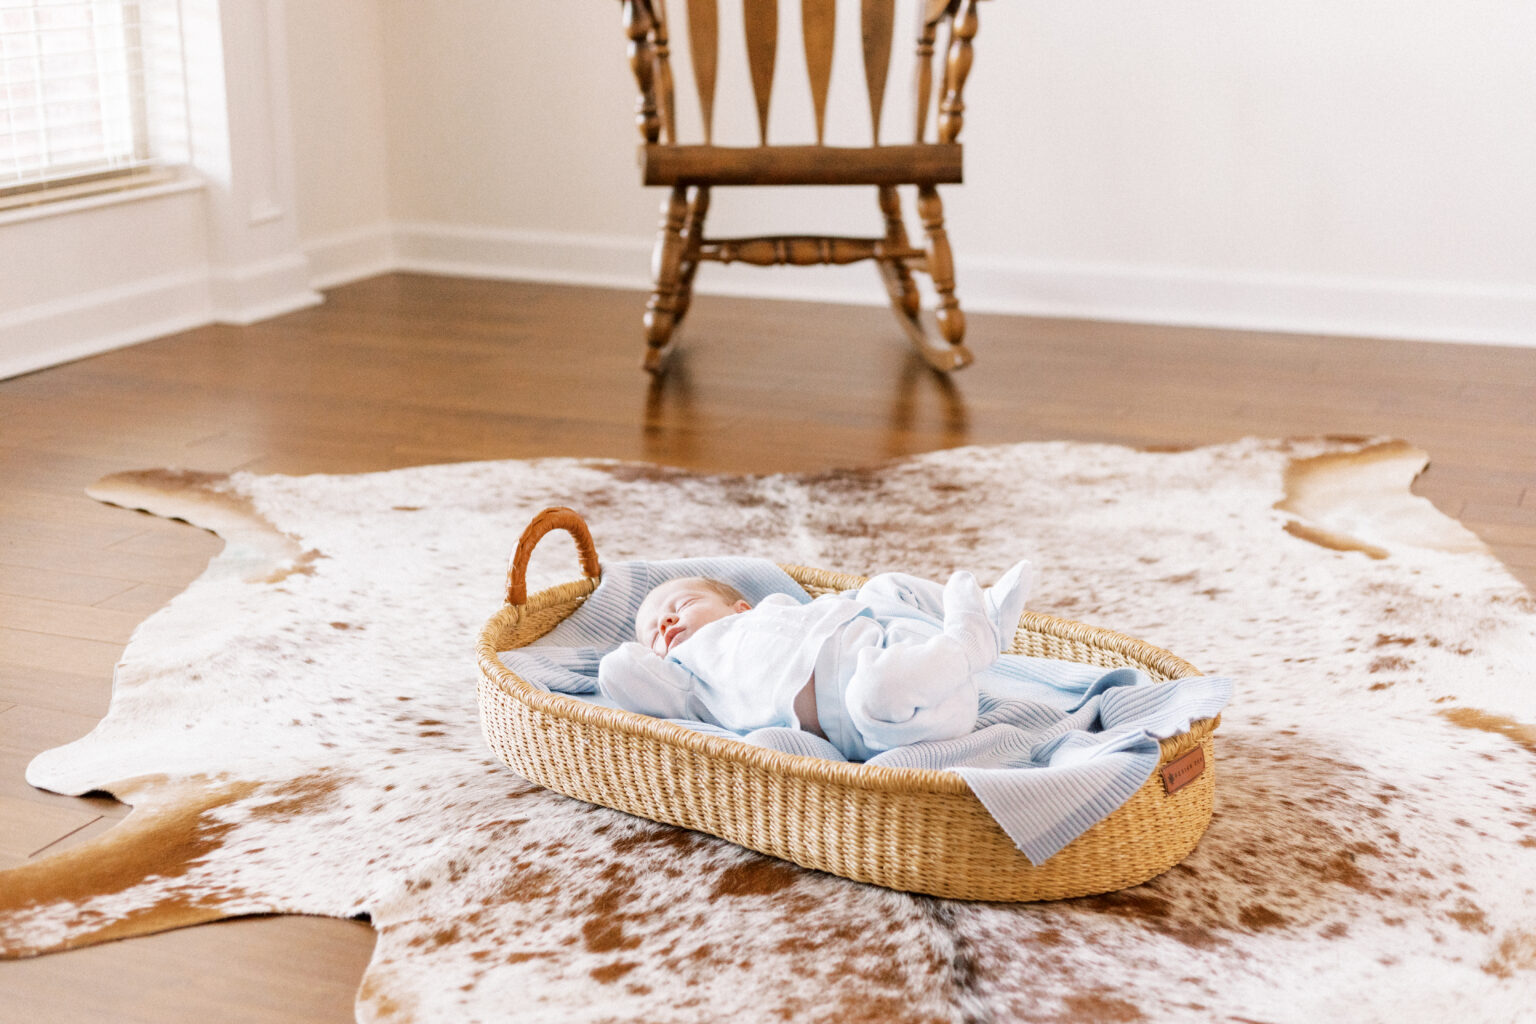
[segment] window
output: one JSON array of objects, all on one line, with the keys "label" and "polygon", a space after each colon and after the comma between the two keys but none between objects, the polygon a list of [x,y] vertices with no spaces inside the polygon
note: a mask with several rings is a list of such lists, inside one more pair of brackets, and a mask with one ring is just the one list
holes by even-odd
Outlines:
[{"label": "window", "polygon": [[167,179],[171,168],[186,161],[187,129],[179,12],[176,0],[0,0],[0,209],[70,197]]}]

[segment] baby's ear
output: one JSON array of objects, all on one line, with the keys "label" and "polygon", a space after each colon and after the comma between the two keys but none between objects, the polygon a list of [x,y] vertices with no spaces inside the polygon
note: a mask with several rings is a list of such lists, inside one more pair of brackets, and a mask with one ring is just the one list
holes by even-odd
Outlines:
[{"label": "baby's ear", "polygon": [[732,608],[733,612],[740,613],[751,609],[752,605],[744,599],[736,601]]}]

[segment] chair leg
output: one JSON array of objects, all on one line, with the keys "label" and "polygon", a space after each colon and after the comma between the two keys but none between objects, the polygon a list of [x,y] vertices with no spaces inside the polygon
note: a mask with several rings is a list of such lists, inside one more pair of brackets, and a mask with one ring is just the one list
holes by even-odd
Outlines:
[{"label": "chair leg", "polygon": [[919,186],[917,206],[928,240],[928,264],[938,298],[935,314],[942,336],[952,347],[961,348],[965,331],[965,319],[954,292],[955,285],[952,254],[944,223],[943,207],[936,186]]},{"label": "chair leg", "polygon": [[[905,259],[878,260],[878,264],[890,296],[893,310],[915,348],[932,368],[946,372],[964,367],[973,361],[973,356],[963,343],[965,320],[954,292],[953,262],[943,222],[942,205],[934,186],[919,186],[918,207],[928,241],[925,268],[933,280],[938,299],[935,315],[939,333],[936,337],[920,315],[920,296]],[[900,212],[899,199],[894,187],[881,187],[880,202],[886,221],[888,244],[904,248],[909,245]]]},{"label": "chair leg", "polygon": [[681,325],[688,312],[691,302],[693,281],[699,265],[697,253],[703,237],[703,227],[708,212],[710,200],[709,186],[697,186],[687,209],[683,230],[684,251],[679,278],[679,298],[674,320],[674,331]]},{"label": "chair leg", "polygon": [[[911,273],[905,262],[899,258],[881,261],[882,276],[886,279],[887,288],[893,309],[902,320],[916,319],[920,311],[921,297]],[[880,186],[878,196],[886,227],[885,242],[893,248],[906,249],[910,243],[901,213],[899,195],[895,186]]]},{"label": "chair leg", "polygon": [[671,349],[672,335],[679,319],[680,306],[684,305],[681,286],[682,276],[681,272],[685,246],[682,233],[688,208],[686,186],[675,186],[663,204],[659,236],[653,254],[653,275],[655,286],[647,303],[643,319],[646,331],[647,348],[643,362],[644,369],[653,372],[660,372]]}]

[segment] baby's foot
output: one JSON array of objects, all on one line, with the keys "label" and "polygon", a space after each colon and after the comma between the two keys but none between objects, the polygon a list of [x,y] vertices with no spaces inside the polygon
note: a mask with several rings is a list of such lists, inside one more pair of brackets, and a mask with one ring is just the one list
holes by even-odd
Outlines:
[{"label": "baby's foot", "polygon": [[984,592],[986,612],[993,627],[999,636],[999,651],[1005,650],[1011,645],[1032,586],[1032,566],[1026,559],[1017,563]]},{"label": "baby's foot", "polygon": [[983,593],[972,574],[965,571],[956,571],[945,585],[943,594],[944,608],[943,632],[957,641],[963,649],[970,673],[974,674],[987,668],[996,661],[1002,645]]}]

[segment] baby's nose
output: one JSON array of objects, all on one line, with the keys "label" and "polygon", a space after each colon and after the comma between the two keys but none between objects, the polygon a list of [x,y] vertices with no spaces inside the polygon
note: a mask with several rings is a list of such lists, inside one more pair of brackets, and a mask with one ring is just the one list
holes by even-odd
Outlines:
[{"label": "baby's nose", "polygon": [[679,617],[674,613],[663,616],[662,625],[664,629],[677,623]]}]

